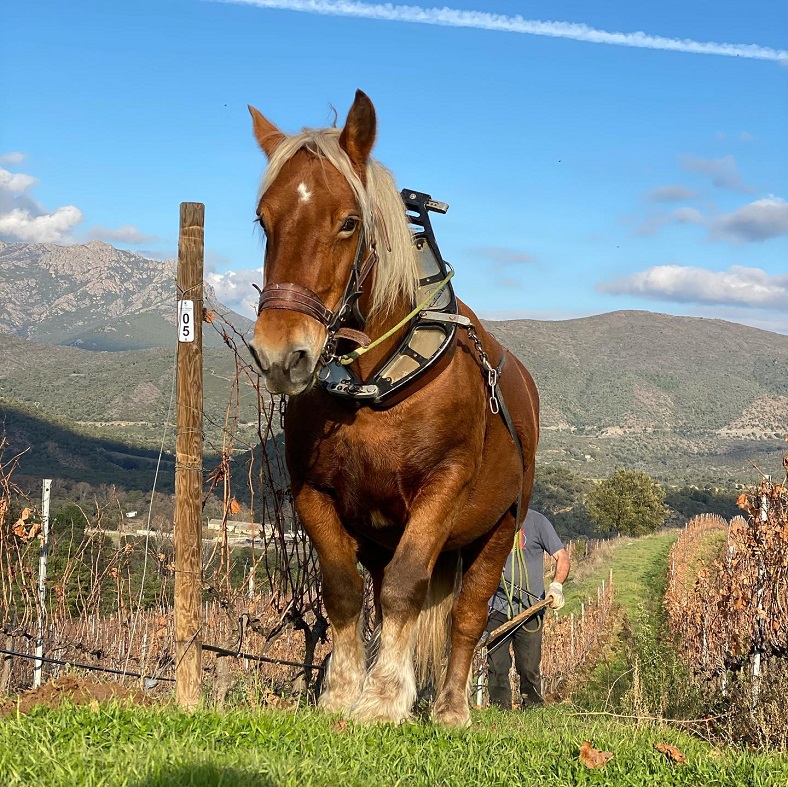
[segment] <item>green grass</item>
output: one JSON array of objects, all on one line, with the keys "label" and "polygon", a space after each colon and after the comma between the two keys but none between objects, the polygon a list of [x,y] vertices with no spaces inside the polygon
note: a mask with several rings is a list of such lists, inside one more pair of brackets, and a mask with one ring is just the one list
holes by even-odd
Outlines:
[{"label": "green grass", "polygon": [[617,540],[612,547],[609,559],[600,564],[597,569],[590,572],[583,572],[582,579],[575,582],[571,574],[565,585],[566,605],[562,614],[580,611],[580,603],[588,598],[595,600],[597,588],[603,580],[607,583],[610,569],[613,573],[615,602],[631,617],[638,618],[640,609],[653,613],[661,606],[666,582],[667,554],[680,531],[676,530],[637,538]]},{"label": "green grass", "polygon": [[[788,784],[788,758],[778,753],[757,752],[736,746],[716,747],[671,725],[629,721],[578,709],[597,711],[603,706],[626,713],[628,658],[634,651],[642,661],[643,702],[661,702],[663,683],[672,695],[677,673],[670,658],[663,669],[666,643],[658,638],[667,555],[675,533],[618,541],[607,562],[588,572],[572,588],[567,607],[585,597],[613,567],[616,598],[633,626],[613,635],[601,664],[594,670],[582,698],[527,713],[505,713],[492,709],[473,712],[473,724],[468,730],[445,730],[422,720],[402,725],[358,725],[325,715],[312,708],[272,711],[237,709],[224,714],[204,709],[190,715],[171,707],[134,707],[118,704],[37,709],[27,716],[12,716],[0,722],[0,787],[35,785],[43,787],[192,787],[350,785],[548,785],[554,787],[593,785],[736,787],[776,787]],[[577,759],[582,741],[616,755],[602,770],[588,770]],[[654,749],[657,743],[671,743],[687,755],[687,765],[675,765]],[[609,703],[611,682],[616,682],[619,704]],[[660,709],[674,718],[669,705]]]},{"label": "green grass", "polygon": [[[697,708],[697,698],[685,678],[682,665],[677,664],[673,648],[666,640],[663,600],[665,590],[668,553],[679,533],[678,529],[637,538],[619,539],[610,545],[608,558],[592,571],[579,571],[583,578],[576,583],[567,580],[567,611],[577,613],[583,599],[596,597],[596,588],[612,569],[614,585],[614,601],[619,611],[619,620],[610,633],[606,647],[601,657],[575,692],[573,699],[580,707],[646,715],[667,713],[672,718],[693,717]],[[645,688],[645,707],[639,703],[634,709],[628,694],[632,687],[634,654],[638,658],[641,680]]]},{"label": "green grass", "polygon": [[[358,726],[325,716],[312,709],[289,712],[183,713],[173,709],[130,708],[114,704],[95,708],[67,706],[57,711],[39,710],[27,716],[7,718],[0,726],[0,782],[6,787],[37,784],[46,787],[163,787],[172,785],[266,787],[270,785],[474,785],[543,784],[552,787],[607,784],[640,786],[680,785],[776,787],[788,783],[788,760],[775,755],[745,753],[738,750],[717,751],[707,744],[665,727],[635,728],[607,719],[591,719],[571,715],[565,707],[554,707],[526,714],[476,711],[472,728],[454,732],[427,724]],[[600,771],[589,771],[577,759],[582,740],[615,754],[615,758]],[[687,765],[674,765],[653,749],[659,741],[676,745],[688,757]]]}]

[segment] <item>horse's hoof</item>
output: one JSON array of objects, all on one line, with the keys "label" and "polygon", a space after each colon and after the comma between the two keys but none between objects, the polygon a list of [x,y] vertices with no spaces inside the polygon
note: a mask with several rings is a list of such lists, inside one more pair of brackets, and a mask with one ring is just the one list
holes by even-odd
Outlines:
[{"label": "horse's hoof", "polygon": [[338,692],[333,692],[329,689],[319,696],[318,703],[318,708],[323,711],[329,713],[339,713],[348,715],[359,697],[349,697]]},{"label": "horse's hoof", "polygon": [[455,708],[437,701],[433,709],[432,716],[435,723],[446,727],[461,728],[469,727],[471,723],[470,712],[466,703],[465,707]]},{"label": "horse's hoof", "polygon": [[390,703],[386,703],[376,698],[372,698],[362,697],[351,710],[350,714],[353,719],[360,722],[371,723],[391,723],[397,725],[407,721],[410,717],[409,713],[401,709],[394,708]]}]

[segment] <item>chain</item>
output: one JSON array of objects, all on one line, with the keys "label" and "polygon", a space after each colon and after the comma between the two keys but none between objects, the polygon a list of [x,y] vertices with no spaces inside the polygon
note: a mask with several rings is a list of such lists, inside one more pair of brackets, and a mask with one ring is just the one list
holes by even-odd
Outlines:
[{"label": "chain", "polygon": [[481,363],[487,374],[487,381],[490,392],[489,403],[490,409],[493,414],[498,414],[500,409],[496,391],[498,382],[498,372],[492,365],[486,352],[476,332],[474,324],[470,324],[466,328],[469,337],[474,344]]}]

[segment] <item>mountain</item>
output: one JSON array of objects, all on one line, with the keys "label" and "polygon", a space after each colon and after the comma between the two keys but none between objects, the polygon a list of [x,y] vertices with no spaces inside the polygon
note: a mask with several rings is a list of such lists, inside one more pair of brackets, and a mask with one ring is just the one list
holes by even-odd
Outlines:
[{"label": "mountain", "polygon": [[671,431],[686,435],[711,435],[760,438],[782,436],[788,426],[788,336],[714,319],[679,317],[642,311],[621,311],[586,318],[554,322],[522,320],[490,323],[487,327],[531,369],[541,390],[544,429],[594,433],[601,437]]},{"label": "mountain", "polygon": [[[788,429],[788,337],[728,322],[624,310],[576,320],[490,322],[485,325],[531,369],[541,395],[540,462],[565,466],[586,477],[605,477],[618,467],[643,469],[662,479],[752,480],[752,462],[767,472],[778,472]],[[0,243],[0,331],[7,333],[0,345],[0,410],[5,410],[7,427],[20,420],[22,410],[39,424],[27,431],[42,436],[50,419],[59,440],[36,442],[37,451],[64,459],[71,449],[62,431],[68,425],[82,437],[122,442],[144,452],[161,444],[164,423],[175,419],[170,407],[174,368],[174,263],[160,263],[95,241],[82,247]],[[240,417],[235,445],[247,449],[259,442],[256,411],[257,391],[248,383],[248,355],[242,347],[238,359],[224,344],[219,333],[205,325],[205,444],[220,449],[226,414]],[[230,322],[244,333],[252,323],[230,312]],[[238,371],[245,381],[236,402],[230,392]],[[16,448],[24,448],[24,435],[17,430]],[[172,429],[164,442],[172,448]]]},{"label": "mountain", "polygon": [[571,464],[585,475],[604,476],[617,467],[640,468],[660,477],[749,479],[753,476],[752,461],[766,472],[778,471],[788,429],[788,336],[719,320],[681,317],[638,311],[621,311],[586,318],[556,322],[517,320],[487,324],[494,334],[520,358],[531,371],[540,390],[542,435],[539,452],[542,460]]},{"label": "mountain", "polygon": [[[14,335],[45,344],[68,345],[86,349],[114,351],[172,346],[175,335],[175,262],[151,260],[130,251],[119,250],[99,240],[84,245],[60,246],[49,244],[0,243],[0,332]],[[221,307],[210,285],[205,286],[206,304],[222,311],[241,332],[247,331],[252,322]],[[221,346],[221,338],[213,331],[205,331],[207,346]]]}]

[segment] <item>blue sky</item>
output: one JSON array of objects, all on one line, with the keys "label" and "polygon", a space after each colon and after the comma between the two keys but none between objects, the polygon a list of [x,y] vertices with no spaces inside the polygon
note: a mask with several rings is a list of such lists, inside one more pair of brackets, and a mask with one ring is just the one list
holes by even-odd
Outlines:
[{"label": "blue sky", "polygon": [[375,155],[393,170],[401,187],[420,189],[452,205],[434,224],[445,257],[456,266],[456,292],[483,316],[561,319],[627,308],[728,319],[788,334],[788,91],[788,3],[762,2],[519,2],[512,0],[449,0],[441,13],[430,2],[406,6],[330,0],[239,0],[52,1],[6,0],[3,6],[4,43],[0,57],[0,241],[71,243],[99,239],[158,258],[175,256],[179,202],[205,202],[208,275],[226,303],[247,312],[263,256],[253,223],[256,186],[265,163],[251,135],[247,104],[254,104],[285,131],[330,124],[334,105],[342,121],[358,87],[376,104],[380,129]]}]

